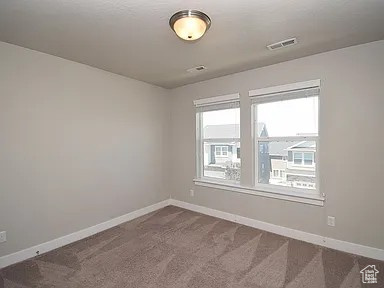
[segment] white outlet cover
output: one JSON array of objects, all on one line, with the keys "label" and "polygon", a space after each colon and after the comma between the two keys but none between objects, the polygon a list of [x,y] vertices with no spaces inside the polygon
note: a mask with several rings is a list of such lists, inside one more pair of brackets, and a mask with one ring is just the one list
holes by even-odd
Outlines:
[{"label": "white outlet cover", "polygon": [[2,231],[1,233],[0,231],[0,243],[6,242],[6,231]]},{"label": "white outlet cover", "polygon": [[194,197],[194,190],[192,188],[190,191],[190,196],[193,197]]},{"label": "white outlet cover", "polygon": [[328,216],[327,222],[328,226],[330,226],[334,227],[335,225],[335,217],[332,216]]}]

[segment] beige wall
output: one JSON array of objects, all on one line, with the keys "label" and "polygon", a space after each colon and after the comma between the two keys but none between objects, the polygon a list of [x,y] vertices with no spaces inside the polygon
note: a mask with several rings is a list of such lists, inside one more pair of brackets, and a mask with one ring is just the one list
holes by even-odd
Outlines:
[{"label": "beige wall", "polygon": [[[384,216],[384,188],[382,179],[384,171],[384,96],[383,92],[384,68],[384,40],[367,44],[330,52],[231,75],[178,88],[171,91],[172,101],[172,198],[252,218],[270,223],[338,239],[384,249],[384,233],[382,228]],[[249,186],[252,182],[251,167],[251,117],[248,90],[321,78],[320,113],[320,156],[321,192],[326,193],[325,207],[320,207],[274,199],[196,186],[192,182],[195,172],[195,111],[192,101],[201,98],[241,92],[242,183]],[[336,216],[336,227],[326,226],[326,215]],[[195,197],[189,197],[189,189],[195,189]]]},{"label": "beige wall", "polygon": [[0,244],[0,257],[91,226],[160,201],[169,198],[168,180],[169,123],[170,119],[169,98],[167,90],[45,54],[0,42],[0,231],[6,230],[8,241]]}]

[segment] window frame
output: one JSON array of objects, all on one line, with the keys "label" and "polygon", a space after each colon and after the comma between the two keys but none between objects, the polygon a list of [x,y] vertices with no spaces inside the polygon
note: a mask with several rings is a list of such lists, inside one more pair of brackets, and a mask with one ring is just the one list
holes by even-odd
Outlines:
[{"label": "window frame", "polygon": [[[215,157],[220,157],[225,158],[223,157],[228,157],[228,155],[229,151],[228,146],[219,145],[215,145]],[[217,148],[221,148],[218,150],[220,150],[220,154],[217,154]],[[223,148],[226,148],[226,152],[225,150],[226,155],[223,154],[224,150]]]},{"label": "window frame", "polygon": [[[312,80],[308,81],[272,87],[258,89],[249,91],[250,102],[243,102],[240,104],[240,93],[201,99],[193,101],[196,108],[201,106],[219,103],[238,102],[240,109],[245,109],[240,113],[242,114],[251,112],[251,135],[244,136],[244,132],[237,141],[241,143],[251,141],[253,147],[251,151],[247,151],[245,157],[251,157],[252,165],[240,167],[245,170],[252,169],[246,173],[251,173],[253,179],[241,178],[241,182],[209,177],[202,177],[204,172],[204,142],[202,138],[201,120],[200,113],[195,112],[196,118],[196,152],[195,156],[196,162],[194,184],[198,186],[222,190],[249,195],[274,199],[278,199],[282,201],[290,201],[309,205],[324,206],[325,194],[320,192],[320,163],[319,159],[320,151],[320,144],[321,124],[318,120],[318,133],[317,137],[315,159],[316,167],[316,190],[303,191],[303,189],[294,189],[290,188],[286,191],[284,186],[280,186],[267,184],[267,187],[259,187],[263,185],[255,186],[256,165],[255,158],[255,142],[255,118],[253,100],[256,96],[263,99],[268,98],[270,94],[290,91],[292,96],[298,89],[313,88],[320,90],[320,80]],[[321,101],[320,94],[318,92],[318,116],[320,119]],[[307,140],[310,137],[303,137]],[[245,155],[240,155],[240,159]],[[274,186],[272,190],[270,186]]]},{"label": "window frame", "polygon": [[[313,152],[301,151],[292,151],[293,157],[292,156],[293,161],[292,166],[297,167],[295,168],[301,169],[304,167],[316,167],[315,162],[316,164],[315,157],[313,157]],[[311,164],[305,164],[306,159],[305,158],[305,154],[310,154],[311,156]],[[295,159],[299,159],[297,158],[295,158],[295,154],[301,154],[301,159],[300,163],[295,163]]]},{"label": "window frame", "polygon": [[[325,195],[320,192],[320,177],[319,173],[320,169],[319,153],[320,149],[319,141],[320,137],[320,93],[314,97],[318,97],[318,111],[317,115],[318,131],[317,136],[295,136],[273,137],[259,137],[257,130],[257,105],[287,100],[306,98],[304,97],[297,97],[293,98],[289,97],[285,97],[288,92],[314,88],[320,89],[320,80],[313,80],[309,81],[284,85],[259,89],[255,90],[249,92],[249,96],[253,99],[251,106],[252,136],[252,163],[252,181],[252,186],[257,190],[290,196],[294,195],[305,198],[306,197],[311,198],[316,197],[323,201]],[[314,141],[316,144],[316,151],[314,156],[312,159],[314,160],[313,165],[294,165],[299,168],[310,167],[314,167],[315,171],[315,189],[310,189],[291,187],[279,185],[259,183],[258,159],[259,151],[259,142],[272,142],[274,141]],[[302,153],[302,163],[304,163],[304,153]],[[276,97],[269,97],[272,95],[279,95]],[[292,156],[292,163],[294,163],[293,154]]]},{"label": "window frame", "polygon": [[[292,151],[294,152],[292,152],[293,154],[293,165],[302,166],[303,164],[303,152]],[[298,158],[295,157],[295,155],[300,155],[300,157]],[[296,163],[296,160],[300,160],[300,163]]]},{"label": "window frame", "polygon": [[[214,177],[204,176],[204,144],[203,125],[203,121],[202,112],[196,111],[196,150],[195,154],[196,162],[196,174],[194,180],[195,183],[200,182],[213,183],[227,185],[240,185],[240,181],[224,179]],[[207,106],[215,105],[218,107],[222,105],[230,104],[237,105],[240,110],[240,96],[239,92],[234,94],[231,94],[220,96],[205,98],[193,101],[196,108]],[[222,110],[231,109],[231,108],[217,108],[209,111],[218,111]],[[221,157],[228,157],[229,153],[229,149],[227,146],[227,156],[218,156]],[[241,137],[237,140],[241,143]],[[216,154],[216,146],[215,148],[215,156]],[[240,161],[241,164],[241,157],[239,157]],[[218,145],[219,147],[224,145]],[[241,122],[240,125],[241,128]]]}]

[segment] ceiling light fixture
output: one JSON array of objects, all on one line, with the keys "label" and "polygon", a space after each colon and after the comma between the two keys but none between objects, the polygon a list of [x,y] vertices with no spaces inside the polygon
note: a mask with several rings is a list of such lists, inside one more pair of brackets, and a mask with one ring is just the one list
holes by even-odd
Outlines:
[{"label": "ceiling light fixture", "polygon": [[169,19],[169,24],[174,32],[175,32],[177,36],[184,40],[191,41],[197,40],[197,39],[201,38],[210,27],[211,25],[211,19],[204,13],[200,11],[194,10],[184,10],[176,13]]}]

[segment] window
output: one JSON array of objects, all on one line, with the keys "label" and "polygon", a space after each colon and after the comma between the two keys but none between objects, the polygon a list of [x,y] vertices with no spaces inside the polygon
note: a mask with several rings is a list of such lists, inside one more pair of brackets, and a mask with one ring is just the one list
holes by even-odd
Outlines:
[{"label": "window", "polygon": [[279,170],[273,170],[273,176],[275,177],[279,177]]},{"label": "window", "polygon": [[303,153],[304,157],[303,156],[304,160],[304,165],[313,165],[313,159],[314,153]]},{"label": "window", "polygon": [[297,165],[302,165],[303,158],[303,154],[301,153],[299,153],[295,152],[294,155],[294,164]]},{"label": "window", "polygon": [[254,144],[255,150],[254,171],[255,169],[254,182],[255,187],[263,191],[276,192],[286,194],[294,193],[318,194],[317,186],[318,180],[316,154],[318,146],[318,108],[319,82],[311,81],[307,82],[250,91],[250,95],[252,100]]},{"label": "window", "polygon": [[[320,84],[320,80],[314,80],[305,82],[254,90],[249,92],[251,99],[252,107],[252,135],[243,134],[246,142],[251,139],[253,143],[253,149],[241,151],[240,142],[240,105],[239,94],[230,95],[208,98],[193,101],[196,107],[196,176],[194,180],[194,184],[212,188],[262,196],[322,206],[324,202],[324,195],[320,194],[319,187],[318,167],[319,167],[318,115]],[[241,154],[248,159],[252,159],[253,167],[247,165],[245,169],[253,169],[249,172],[253,179],[244,178],[240,185],[241,173]]]},{"label": "window", "polygon": [[293,160],[294,165],[303,165],[310,166],[314,164],[314,153],[308,152],[294,152],[293,155],[294,155]]},{"label": "window", "polygon": [[196,127],[197,135],[196,140],[197,178],[216,181],[238,183],[240,180],[241,169],[240,148],[240,120],[239,95],[234,95],[222,96],[204,99],[195,101],[196,109]]},{"label": "window", "polygon": [[228,146],[215,146],[215,156],[218,157],[224,157],[228,156]]}]

